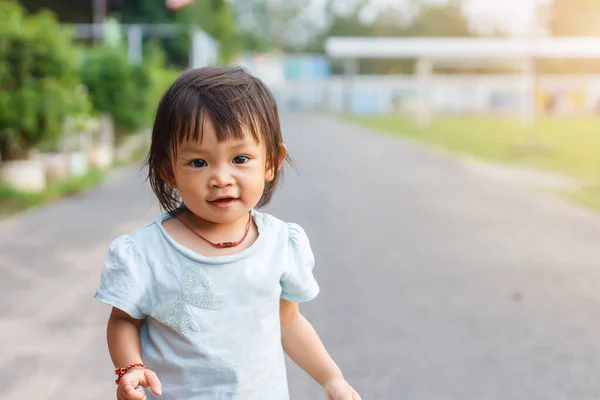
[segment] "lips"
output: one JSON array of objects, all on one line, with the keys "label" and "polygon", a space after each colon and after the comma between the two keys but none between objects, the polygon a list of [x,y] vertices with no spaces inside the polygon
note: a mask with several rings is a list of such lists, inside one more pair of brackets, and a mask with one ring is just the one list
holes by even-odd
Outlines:
[{"label": "lips", "polygon": [[210,204],[214,207],[219,208],[227,208],[233,206],[238,200],[238,198],[231,196],[221,196],[207,202]]},{"label": "lips", "polygon": [[237,198],[232,196],[220,196],[222,197],[218,197],[212,200],[209,200],[210,203],[223,203],[231,201],[237,200]]}]

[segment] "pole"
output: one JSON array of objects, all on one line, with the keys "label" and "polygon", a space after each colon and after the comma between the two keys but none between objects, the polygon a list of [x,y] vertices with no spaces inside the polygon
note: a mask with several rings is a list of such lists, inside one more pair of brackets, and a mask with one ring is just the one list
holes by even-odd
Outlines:
[{"label": "pole", "polygon": [[433,64],[431,60],[424,58],[420,58],[417,62],[417,108],[417,121],[420,126],[428,126],[431,122],[431,101],[430,96],[431,84],[431,80],[433,69]]},{"label": "pole", "polygon": [[93,27],[93,39],[94,43],[102,42],[103,32],[103,25],[104,19],[106,15],[107,7],[106,0],[92,0]]},{"label": "pole", "polygon": [[359,72],[359,63],[358,59],[351,58],[344,60],[344,67],[343,92],[343,100],[342,107],[343,111],[350,113],[353,111],[353,107],[354,89],[354,81],[356,76]]}]

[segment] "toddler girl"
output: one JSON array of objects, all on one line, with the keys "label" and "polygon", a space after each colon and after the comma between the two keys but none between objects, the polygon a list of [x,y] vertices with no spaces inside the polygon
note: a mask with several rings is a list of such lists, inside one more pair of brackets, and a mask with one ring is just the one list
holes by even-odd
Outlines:
[{"label": "toddler girl", "polygon": [[288,153],[283,143],[278,113],[273,96],[261,81],[237,67],[192,69],[182,74],[165,93],[157,110],[147,162],[151,186],[166,214],[130,234],[119,237],[110,245],[95,298],[112,306],[107,328],[108,348],[117,373],[117,399],[122,400],[145,399],[148,387],[147,397],[172,400],[289,400],[283,351],[320,384],[328,400],[360,400],[359,395],[346,381],[310,324],[299,312],[297,303],[312,300],[320,290],[313,276],[314,257],[307,237],[300,225],[284,222],[257,209],[269,203]]}]

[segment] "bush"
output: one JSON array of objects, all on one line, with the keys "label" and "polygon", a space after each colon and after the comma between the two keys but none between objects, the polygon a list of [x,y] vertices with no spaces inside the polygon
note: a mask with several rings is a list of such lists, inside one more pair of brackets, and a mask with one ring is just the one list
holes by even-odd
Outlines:
[{"label": "bush", "polygon": [[33,16],[28,16],[22,7],[11,1],[0,1],[0,157],[4,160],[26,158],[29,151],[39,143],[57,139],[62,133],[64,119],[68,115],[80,112],[79,98],[76,94],[80,81],[77,73],[78,53],[74,45],[71,32],[60,26],[54,15],[48,12],[41,12]]},{"label": "bush", "polygon": [[114,121],[118,135],[134,133],[150,125],[158,99],[159,75],[156,70],[162,68],[160,57],[149,58],[138,64],[130,63],[127,58],[126,50],[120,47],[104,45],[90,50],[84,60],[81,74],[85,85],[87,86],[92,103],[97,111],[111,115]]}]

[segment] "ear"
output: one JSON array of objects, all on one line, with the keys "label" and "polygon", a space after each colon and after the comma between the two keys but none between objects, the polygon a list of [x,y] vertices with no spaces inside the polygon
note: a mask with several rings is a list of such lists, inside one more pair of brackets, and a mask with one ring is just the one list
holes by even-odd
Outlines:
[{"label": "ear", "polygon": [[161,171],[160,175],[162,179],[166,182],[174,189],[178,188],[177,187],[175,180],[173,177],[173,174],[169,173],[163,168]]},{"label": "ear", "polygon": [[[287,148],[284,144],[280,144],[280,156],[278,161],[277,159],[277,171],[279,171],[280,170],[287,155]],[[275,168],[273,167],[273,163],[269,163],[271,164],[268,168],[266,172],[266,173],[265,181],[270,182],[274,179],[275,175]]]}]

